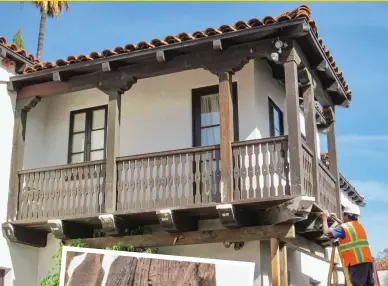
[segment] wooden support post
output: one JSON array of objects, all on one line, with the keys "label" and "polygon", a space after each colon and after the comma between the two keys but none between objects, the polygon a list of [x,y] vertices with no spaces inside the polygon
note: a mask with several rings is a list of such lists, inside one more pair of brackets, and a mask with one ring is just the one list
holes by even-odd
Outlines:
[{"label": "wooden support post", "polygon": [[280,286],[280,280],[281,282],[280,275],[280,258],[279,243],[279,239],[277,238],[271,238],[270,240],[271,256],[272,284],[274,286]]},{"label": "wooden support post", "polygon": [[25,133],[27,117],[27,111],[23,109],[15,111],[15,115],[13,135],[13,140],[11,160],[10,180],[9,184],[8,203],[8,221],[13,221],[16,219],[18,208],[18,204],[19,182],[18,170],[21,170],[23,167],[24,147],[25,141]]},{"label": "wooden support post", "polygon": [[234,131],[233,130],[233,115],[232,86],[232,77],[231,73],[227,72],[222,72],[218,74],[219,78],[219,102],[220,124],[220,153],[222,165],[221,170],[221,180],[223,183],[222,202],[225,203],[232,201],[233,185],[233,163],[232,150],[231,143],[232,145]]},{"label": "wooden support post", "polygon": [[302,148],[301,139],[300,118],[299,109],[300,111],[299,104],[298,77],[297,62],[298,55],[296,53],[295,49],[292,49],[289,54],[284,64],[287,108],[288,134],[288,140],[290,159],[291,181],[291,194],[302,194],[303,190],[302,183],[303,174],[301,154]]},{"label": "wooden support post", "polygon": [[288,271],[287,252],[287,248],[286,243],[282,242],[280,242],[280,285],[283,286],[288,286]]},{"label": "wooden support post", "polygon": [[106,167],[105,192],[105,212],[112,213],[116,211],[117,193],[116,185],[117,183],[117,170],[116,159],[119,155],[120,125],[121,103],[121,93],[117,90],[108,90],[107,93],[109,97],[107,123],[107,134]]},{"label": "wooden support post", "polygon": [[319,205],[320,197],[319,199],[318,180],[318,156],[320,156],[317,151],[317,141],[316,124],[315,109],[314,94],[313,87],[310,80],[309,84],[304,91],[303,97],[304,107],[305,127],[306,133],[306,137],[307,145],[313,153],[312,164],[312,177],[313,189],[315,196],[316,201]]},{"label": "wooden support post", "polygon": [[[329,170],[334,177],[336,181],[336,205],[337,211],[336,211],[338,218],[342,217],[341,205],[340,184],[338,169],[337,152],[336,142],[335,127],[335,121],[333,121],[328,130],[327,135],[328,157],[329,155]],[[334,107],[333,105],[332,108],[333,112],[335,112]]]},{"label": "wooden support post", "polygon": [[24,148],[25,142],[25,138],[27,119],[27,113],[40,102],[40,97],[32,97],[22,100],[18,100],[16,104],[15,116],[14,121],[13,137],[12,150],[11,161],[10,176],[9,185],[7,213],[7,221],[12,221],[16,220],[18,208],[19,180],[18,171],[23,169]]}]

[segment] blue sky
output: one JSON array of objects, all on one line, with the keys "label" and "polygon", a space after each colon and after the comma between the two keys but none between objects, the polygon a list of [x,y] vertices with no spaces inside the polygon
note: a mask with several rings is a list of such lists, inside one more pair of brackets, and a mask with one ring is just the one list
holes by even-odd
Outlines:
[{"label": "blue sky", "polygon": [[[353,93],[353,101],[349,109],[337,109],[337,140],[340,170],[358,189],[366,197],[367,207],[362,210],[362,221],[367,230],[373,253],[388,247],[388,159],[388,93],[388,7],[387,3],[311,3],[312,15],[317,23],[319,34],[329,48]],[[47,61],[70,55],[77,55],[110,48],[128,43],[135,43],[184,31],[191,32],[209,27],[218,27],[222,24],[232,24],[241,19],[246,20],[255,17],[261,18],[267,15],[276,16],[282,12],[294,9],[300,3],[71,3],[71,9],[57,20],[51,19],[47,21],[43,56],[43,60]],[[0,34],[10,40],[19,27],[22,28],[26,49],[31,53],[36,53],[40,13],[29,3],[22,4],[16,3],[1,3]]]}]

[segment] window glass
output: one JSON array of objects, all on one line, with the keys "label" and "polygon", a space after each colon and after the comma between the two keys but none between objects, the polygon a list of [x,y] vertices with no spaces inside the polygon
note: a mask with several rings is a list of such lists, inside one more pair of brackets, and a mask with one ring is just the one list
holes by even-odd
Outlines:
[{"label": "window glass", "polygon": [[78,132],[85,131],[86,115],[86,113],[79,113],[74,115],[73,128],[73,132]]}]

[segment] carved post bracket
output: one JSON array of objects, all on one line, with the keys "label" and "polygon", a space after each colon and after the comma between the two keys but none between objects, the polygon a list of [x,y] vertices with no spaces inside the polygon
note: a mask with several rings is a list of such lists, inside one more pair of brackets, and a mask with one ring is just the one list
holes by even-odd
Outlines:
[{"label": "carved post bracket", "polygon": [[97,88],[104,92],[104,93],[109,94],[112,92],[118,92],[120,95],[129,90],[137,81],[136,77],[132,75],[127,75],[124,73],[118,73],[117,75],[113,77],[109,77],[109,80],[105,79],[103,79],[99,80],[97,84]]},{"label": "carved post bracket", "polygon": [[222,205],[217,205],[216,207],[218,214],[220,220],[223,226],[229,228],[235,228],[247,226],[251,226],[254,224],[252,220],[252,216],[248,215],[247,212],[234,206],[230,204],[224,204]]},{"label": "carved post bracket", "polygon": [[182,212],[175,211],[168,209],[160,210],[156,212],[157,217],[158,215],[159,222],[162,228],[168,232],[174,233],[178,232],[182,232],[197,231],[198,229],[198,221],[194,218]]},{"label": "carved post bracket", "polygon": [[62,240],[68,239],[89,238],[93,237],[93,227],[83,224],[73,222],[58,220],[48,220],[48,224],[55,238]]},{"label": "carved post bracket", "polygon": [[35,247],[42,247],[40,248],[46,247],[47,243],[47,232],[35,230],[20,226],[13,225],[9,223],[3,223],[2,228],[4,237],[7,237],[10,242],[18,243]]},{"label": "carved post bracket", "polygon": [[99,220],[101,221],[102,229],[106,236],[119,236],[124,235],[125,231],[125,228],[123,219],[117,216],[116,216],[109,214],[99,215]]}]

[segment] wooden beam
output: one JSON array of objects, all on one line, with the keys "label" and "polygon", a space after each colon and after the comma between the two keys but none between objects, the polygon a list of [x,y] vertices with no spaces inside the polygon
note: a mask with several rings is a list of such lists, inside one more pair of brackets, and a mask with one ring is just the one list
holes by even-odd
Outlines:
[{"label": "wooden beam", "polygon": [[[88,247],[102,249],[120,242],[127,246],[131,245],[137,247],[157,247],[179,245],[206,244],[209,243],[219,243],[227,241],[242,241],[265,240],[275,237],[282,239],[289,237],[295,237],[294,225],[286,224],[285,225],[267,226],[259,226],[243,228],[229,229],[221,229],[191,232],[185,232],[175,235],[167,233],[163,233],[150,235],[142,235],[118,237],[108,237],[98,238],[82,239]],[[63,243],[68,244],[68,239]]]},{"label": "wooden beam", "polygon": [[299,196],[282,204],[262,211],[258,211],[257,213],[259,217],[259,222],[261,225],[265,225],[285,223],[295,223],[306,219],[311,210],[313,205],[315,201],[314,198],[305,196]]},{"label": "wooden beam", "polygon": [[223,49],[222,41],[219,39],[218,40],[214,40],[213,43],[213,49],[217,51],[222,51]]},{"label": "wooden beam", "polygon": [[1,46],[0,47],[0,57],[2,58],[6,58],[7,54],[7,51],[5,47]]},{"label": "wooden beam", "polygon": [[283,286],[287,286],[289,285],[288,280],[288,270],[287,251],[287,247],[286,243],[282,242],[280,242],[279,246],[280,254],[279,252],[280,258],[280,262],[279,260],[280,266],[280,285]]},{"label": "wooden beam", "polygon": [[271,268],[272,282],[272,286],[281,286],[280,271],[280,258],[279,243],[279,239],[277,238],[272,238],[270,239],[271,257]]},{"label": "wooden beam", "polygon": [[216,207],[218,214],[220,220],[223,226],[229,228],[233,228],[245,226],[249,226],[253,225],[253,221],[252,219],[253,217],[246,212],[243,208],[239,208],[230,204],[223,204],[221,205],[217,205]]},{"label": "wooden beam", "polygon": [[231,73],[227,72],[219,73],[219,105],[220,127],[220,155],[222,163],[221,174],[221,179],[223,184],[222,197],[222,202],[225,203],[231,202],[233,198],[232,196],[233,190],[233,157],[231,144],[232,144],[234,136],[233,123],[233,114],[232,85],[232,77]]},{"label": "wooden beam", "polygon": [[320,78],[317,73],[311,66],[309,62],[302,51],[301,47],[296,43],[294,43],[294,47],[297,52],[299,56],[301,61],[313,78],[314,79],[315,87],[315,95],[322,106],[329,105],[333,104],[331,98],[325,90],[321,81]]},{"label": "wooden beam", "polygon": [[287,59],[284,64],[285,76],[286,99],[287,109],[288,135],[288,142],[290,158],[291,180],[291,194],[303,194],[302,179],[303,174],[301,153],[302,151],[301,132],[300,125],[300,115],[298,81],[297,61],[295,60],[298,56],[295,49],[292,48]]},{"label": "wooden beam", "polygon": [[54,82],[58,82],[62,81],[61,78],[60,73],[58,72],[54,72],[53,75],[53,80]]},{"label": "wooden beam", "polygon": [[156,53],[156,58],[157,62],[165,62],[166,60],[166,53],[162,50],[158,51]]},{"label": "wooden beam", "polygon": [[19,226],[15,226],[9,223],[4,223],[2,226],[3,232],[10,242],[18,243],[35,247],[46,247],[47,243],[47,232],[41,231]]},{"label": "wooden beam", "polygon": [[111,66],[109,62],[105,62],[101,64],[101,67],[103,72],[107,72],[111,71]]},{"label": "wooden beam", "polygon": [[117,195],[117,169],[116,158],[119,157],[120,126],[121,106],[121,93],[115,89],[107,91],[109,97],[108,108],[107,120],[106,157],[106,166],[105,189],[105,212],[112,213],[116,211]]},{"label": "wooden beam", "polygon": [[318,157],[319,155],[317,149],[317,134],[316,130],[317,126],[316,119],[316,111],[314,95],[314,91],[311,80],[311,76],[309,76],[309,84],[305,89],[303,95],[304,112],[305,122],[305,128],[307,145],[313,153],[312,160],[312,187],[316,201],[319,205],[319,201],[318,178]]},{"label": "wooden beam", "polygon": [[193,217],[191,217],[184,212],[174,211],[170,209],[163,209],[165,210],[160,210],[156,212],[161,226],[165,231],[172,233],[178,233],[192,231],[198,231],[198,221]]},{"label": "wooden beam", "polygon": [[313,67],[313,69],[324,72],[328,70],[330,68],[329,64],[326,60],[322,60],[316,67]]},{"label": "wooden beam", "polygon": [[[49,96],[72,92],[99,87],[98,84],[102,79],[108,82],[133,78],[142,79],[178,72],[197,69],[204,68],[214,71],[227,70],[226,68],[236,71],[242,68],[246,64],[249,59],[265,57],[272,48],[272,41],[275,39],[268,39],[249,43],[233,46],[223,51],[215,51],[211,49],[189,54],[181,55],[165,62],[161,62],[134,64],[119,68],[115,71],[105,72],[96,72],[84,75],[74,76],[66,82],[49,82],[30,85],[21,88],[18,93],[18,99],[33,96]],[[17,80],[13,83],[17,86]]]},{"label": "wooden beam", "polygon": [[55,220],[48,220],[48,224],[55,238],[60,239],[72,239],[85,238],[92,237],[93,235],[93,228],[87,225],[74,222],[64,221],[57,219]]},{"label": "wooden beam", "polygon": [[124,235],[125,231],[124,220],[120,217],[109,214],[105,214],[103,215],[99,215],[99,219],[101,222],[102,229],[105,235],[108,236],[115,236]]}]

